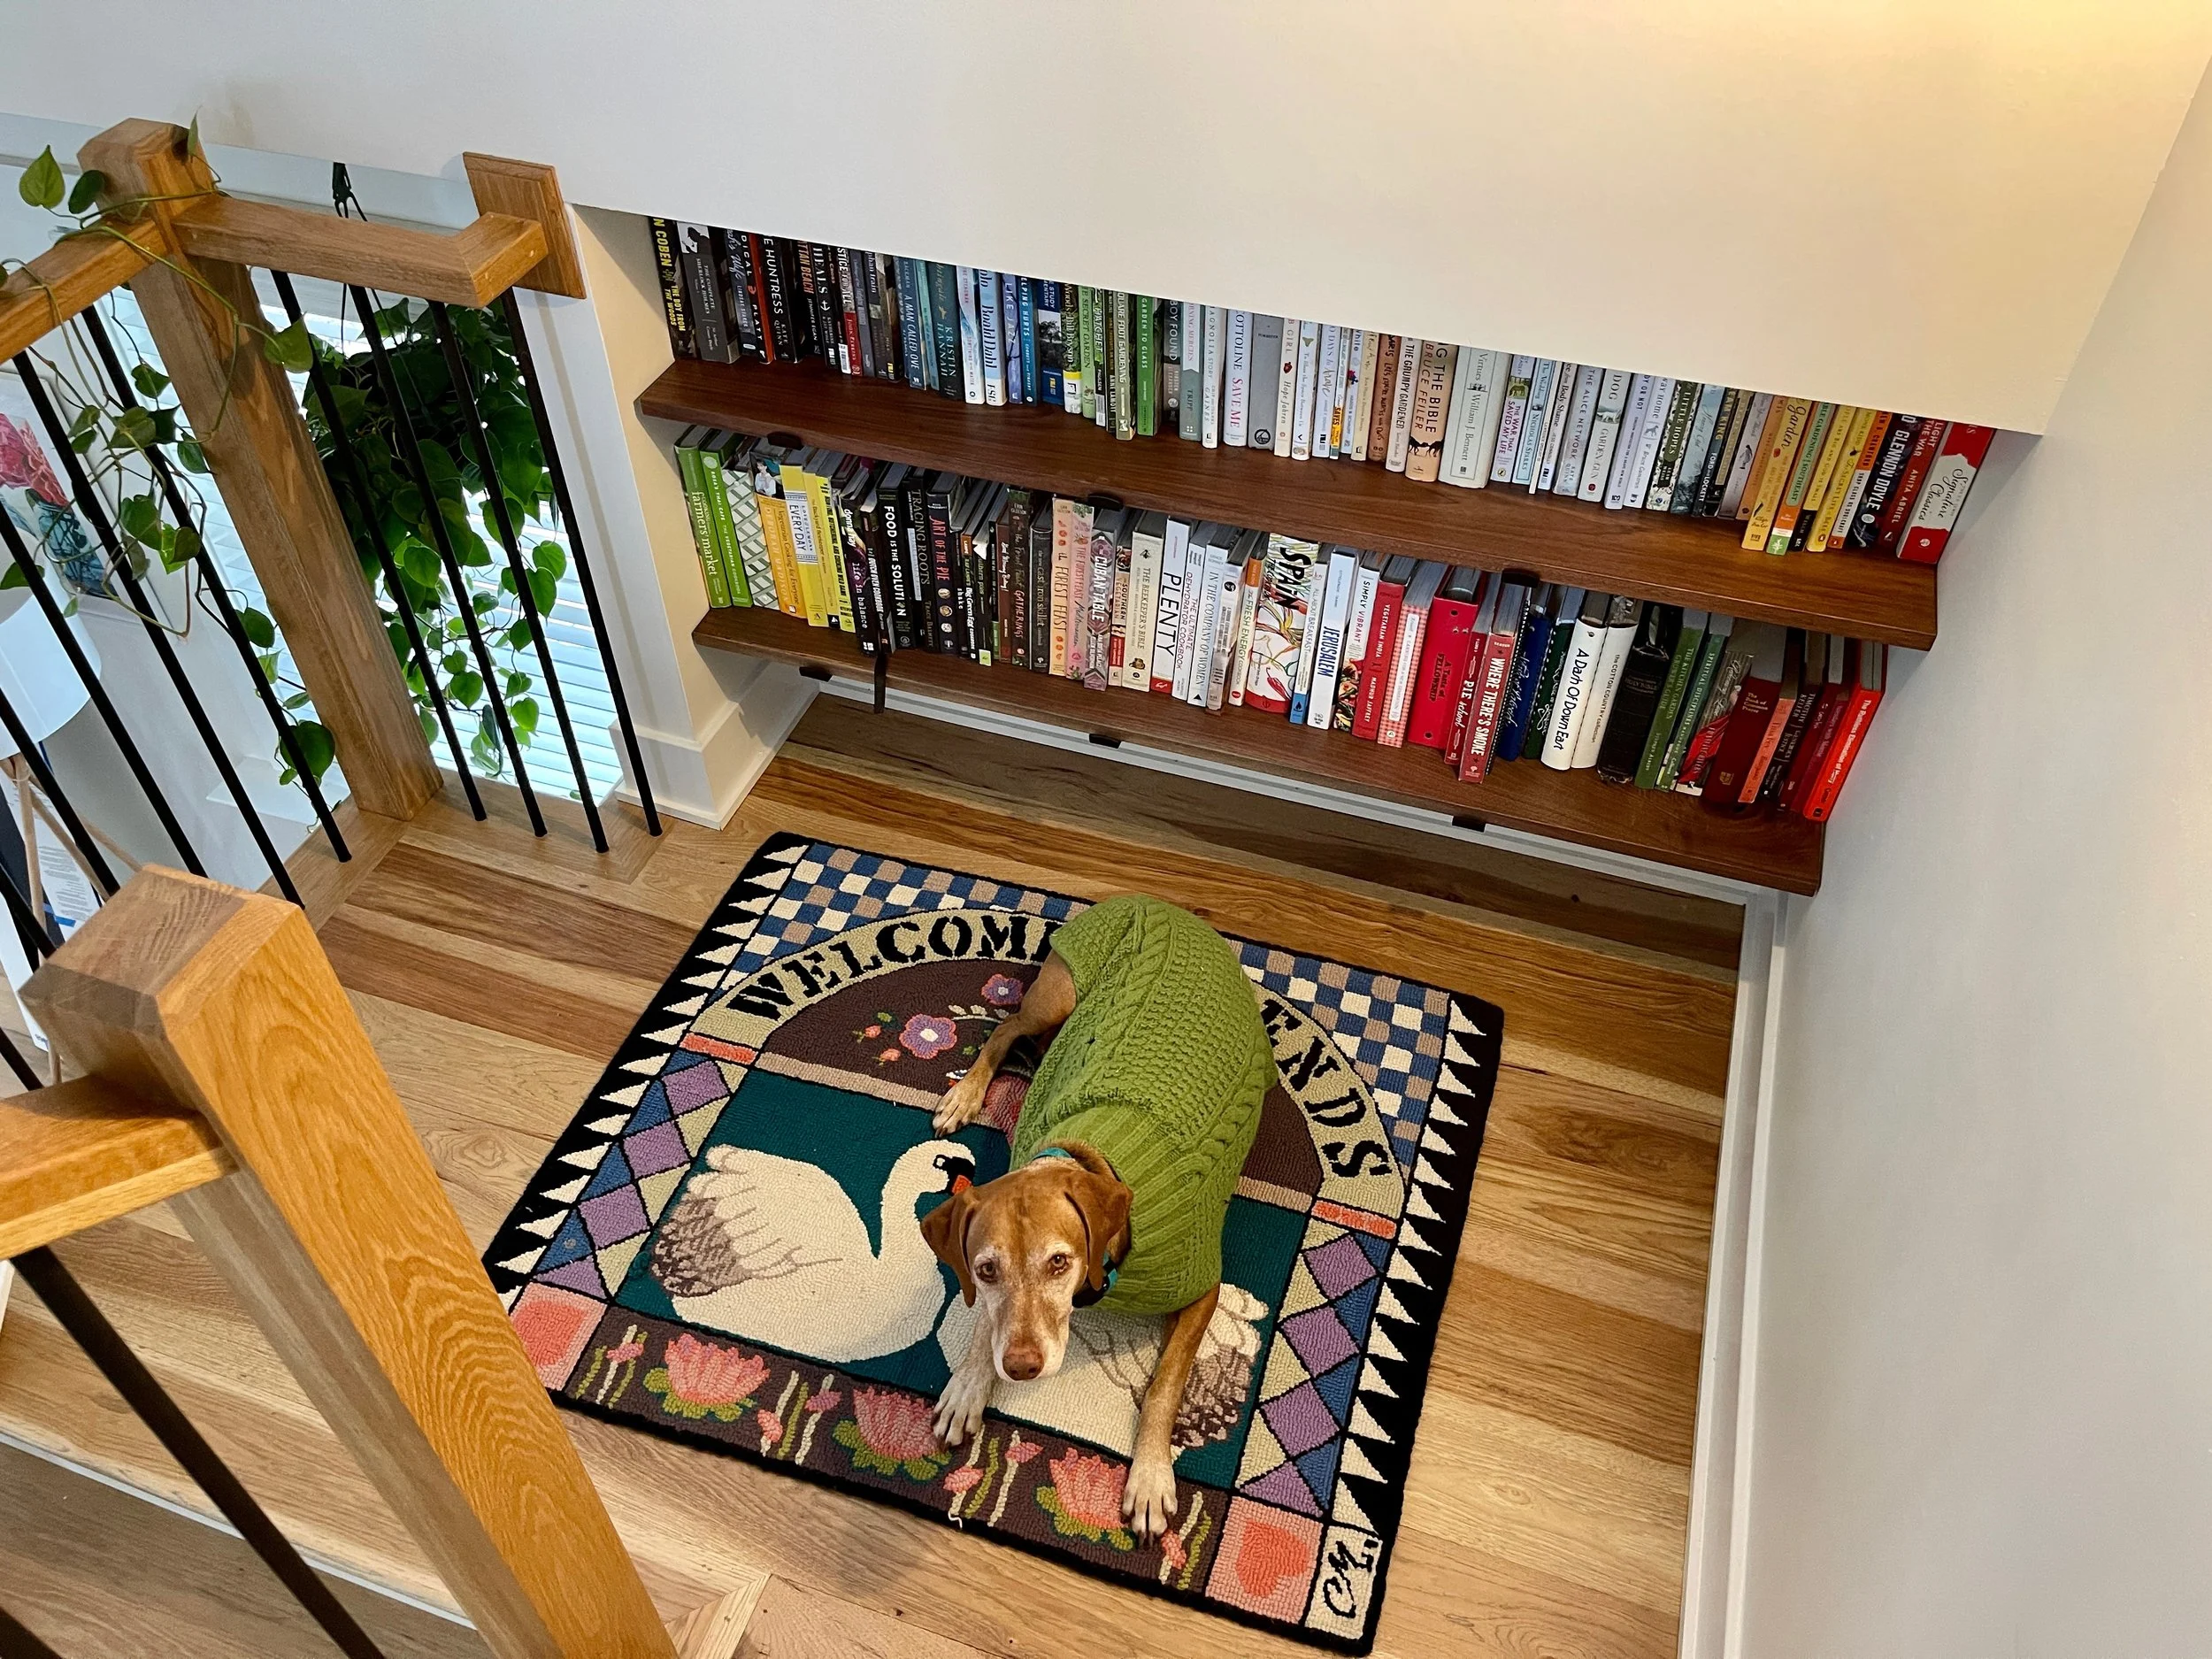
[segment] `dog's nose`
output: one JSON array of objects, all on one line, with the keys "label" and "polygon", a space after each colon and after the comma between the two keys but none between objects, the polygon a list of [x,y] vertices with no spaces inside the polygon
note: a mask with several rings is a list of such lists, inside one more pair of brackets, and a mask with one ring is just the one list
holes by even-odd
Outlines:
[{"label": "dog's nose", "polygon": [[1039,1376],[1042,1370],[1042,1354],[1037,1348],[1010,1347],[1003,1356],[1003,1367],[1008,1377],[1014,1380],[1030,1380]]}]

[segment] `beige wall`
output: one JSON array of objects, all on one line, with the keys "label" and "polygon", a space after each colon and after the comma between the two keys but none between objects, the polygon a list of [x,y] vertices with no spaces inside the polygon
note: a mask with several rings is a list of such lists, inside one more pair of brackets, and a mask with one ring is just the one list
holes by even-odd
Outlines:
[{"label": "beige wall", "polygon": [[572,199],[1612,365],[2039,430],[2108,283],[2212,45],[2212,8],[2200,0],[1842,0],[1778,5],[1769,0],[1366,0],[1366,4],[896,0],[663,0],[617,6],[587,0],[370,0],[342,8],[265,0],[157,6],[136,0],[73,0],[12,7],[0,61],[0,110],[99,124],[127,115],[200,119],[209,141],[437,174],[470,147],[557,162]]},{"label": "beige wall", "polygon": [[2201,93],[2045,437],[1943,565],[1943,637],[1884,711],[1830,833],[1826,883],[1791,932],[1765,1224],[1744,1655],[1793,1659],[2177,1659],[2212,1653],[2212,1096],[2203,1048],[2212,1025],[2212,97]]}]

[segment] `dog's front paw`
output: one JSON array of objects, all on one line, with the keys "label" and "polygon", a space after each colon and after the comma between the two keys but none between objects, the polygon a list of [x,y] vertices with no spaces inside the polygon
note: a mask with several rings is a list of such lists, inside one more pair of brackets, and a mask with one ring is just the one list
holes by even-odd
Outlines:
[{"label": "dog's front paw", "polygon": [[1171,1459],[1149,1458],[1141,1454],[1129,1468],[1125,1485],[1122,1513],[1140,1542],[1148,1542],[1169,1532],[1176,1507],[1176,1488]]},{"label": "dog's front paw", "polygon": [[946,1447],[956,1447],[980,1427],[992,1390],[992,1379],[988,1372],[965,1366],[953,1373],[938,1400],[933,1419],[933,1428],[940,1442]]},{"label": "dog's front paw", "polygon": [[973,1122],[982,1111],[989,1079],[972,1070],[957,1080],[943,1097],[933,1118],[933,1127],[939,1136],[949,1135]]}]

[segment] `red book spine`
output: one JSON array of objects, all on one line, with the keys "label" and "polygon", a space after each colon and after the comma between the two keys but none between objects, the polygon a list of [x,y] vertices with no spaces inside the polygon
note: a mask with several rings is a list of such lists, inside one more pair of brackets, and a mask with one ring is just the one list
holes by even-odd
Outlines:
[{"label": "red book spine", "polygon": [[1408,606],[1401,609],[1398,623],[1398,637],[1391,662],[1382,719],[1376,741],[1383,747],[1403,747],[1407,726],[1420,668],[1420,650],[1428,618],[1426,611]]},{"label": "red book spine", "polygon": [[1805,798],[1801,815],[1814,823],[1829,818],[1882,698],[1882,691],[1862,687],[1853,689],[1835,737],[1817,779]]},{"label": "red book spine", "polygon": [[1402,584],[1382,583],[1378,586],[1366,649],[1361,660],[1357,705],[1353,731],[1356,737],[1373,741],[1379,737],[1405,590]]},{"label": "red book spine", "polygon": [[1882,519],[1877,541],[1878,549],[1885,553],[1895,553],[1947,428],[1942,421],[1928,420],[1920,427]]},{"label": "red book spine", "polygon": [[1755,804],[1776,752],[1786,730],[1799,697],[1795,695],[1778,699],[1736,798],[1736,805],[1746,806]]},{"label": "red book spine", "polygon": [[1703,797],[1708,807],[1724,812],[1733,809],[1743,787],[1745,777],[1766,736],[1778,706],[1780,687],[1778,681],[1747,677],[1716,747],[1703,780]]},{"label": "red book spine", "polygon": [[1488,635],[1479,660],[1479,681],[1456,762],[1462,780],[1480,781],[1486,772],[1494,746],[1517,635],[1510,633],[1494,633]]},{"label": "red book spine", "polygon": [[1473,633],[1479,606],[1471,602],[1439,595],[1432,600],[1417,662],[1417,673],[1407,723],[1407,743],[1442,750],[1449,745],[1463,688],[1468,680],[1472,661],[1488,637]]},{"label": "red book spine", "polygon": [[1955,422],[1947,434],[1898,548],[1898,556],[1904,560],[1932,565],[1938,562],[1957,522],[1966,499],[1994,436],[1994,428]]},{"label": "red book spine", "polygon": [[1779,794],[1779,810],[1787,813],[1798,811],[1814,780],[1819,775],[1842,719],[1848,699],[1847,683],[1836,683],[1822,687],[1818,703]]},{"label": "red book spine", "polygon": [[770,323],[771,311],[767,288],[764,280],[765,260],[772,256],[757,234],[745,233],[750,257],[749,263],[750,289],[759,327],[764,361],[771,364],[777,360],[772,329]]}]

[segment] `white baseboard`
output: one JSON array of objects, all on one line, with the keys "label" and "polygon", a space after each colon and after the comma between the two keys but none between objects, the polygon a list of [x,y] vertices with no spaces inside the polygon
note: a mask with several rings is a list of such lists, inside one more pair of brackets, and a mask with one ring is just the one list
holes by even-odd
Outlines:
[{"label": "white baseboard", "polygon": [[[811,703],[818,687],[789,665],[764,661],[695,738],[639,727],[636,733],[654,783],[655,804],[664,815],[718,830],[727,824]],[[618,798],[634,803],[637,798],[626,778],[615,792]]]},{"label": "white baseboard", "polygon": [[1783,895],[1763,892],[1747,906],[1716,1197],[1701,1366],[1679,1644],[1680,1659],[1737,1659],[1740,1653],[1743,1589],[1750,1523],[1749,1489],[1766,1184],[1786,956],[1784,941],[1789,901]]}]

